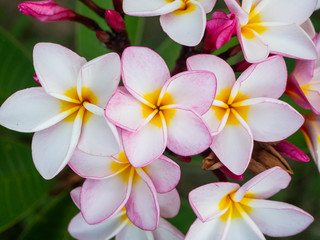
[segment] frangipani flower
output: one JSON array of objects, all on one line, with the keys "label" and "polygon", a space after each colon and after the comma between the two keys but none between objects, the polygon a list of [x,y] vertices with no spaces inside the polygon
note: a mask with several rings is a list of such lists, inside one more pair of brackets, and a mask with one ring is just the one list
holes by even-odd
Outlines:
[{"label": "frangipani flower", "polygon": [[250,180],[241,187],[236,183],[223,182],[207,184],[196,189],[190,192],[189,197],[190,204],[198,218],[196,220],[189,229],[185,239],[190,240],[196,239],[207,240],[224,239],[228,240],[241,239],[248,239],[252,240],[259,239],[265,239],[264,234],[274,237],[282,237],[294,235],[302,231],[310,225],[313,221],[313,217],[301,209],[289,204],[265,199],[272,196],[282,189],[286,188],[291,179],[288,173],[278,167],[274,167],[256,176]]},{"label": "frangipani flower", "polygon": [[241,7],[237,0],[224,0],[230,11],[235,14],[239,21],[237,29],[237,34],[245,57],[248,62],[258,62],[262,61],[268,57],[269,53],[273,53],[295,58],[308,59],[314,59],[317,57],[314,45],[312,41],[299,25],[305,22],[312,14],[316,6],[317,0],[307,0],[303,1],[299,0],[243,0]]},{"label": "frangipani flower", "polygon": [[164,152],[166,146],[175,153],[182,156],[186,156],[195,155],[207,149],[210,145],[212,141],[209,129],[200,115],[208,111],[214,99],[216,87],[216,81],[213,73],[206,71],[189,71],[178,74],[170,78],[170,73],[163,59],[156,53],[148,48],[138,47],[129,47],[122,53],[122,79],[125,87],[119,87],[106,106],[106,115],[109,120],[119,127],[123,129],[121,133],[123,147],[130,162],[134,167],[142,167],[150,163]]},{"label": "frangipani flower", "polygon": [[[68,228],[71,235],[78,240],[106,240],[114,237],[118,240],[182,240],[184,237],[182,233],[172,225],[161,217],[171,218],[177,215],[180,207],[180,200],[178,192],[175,189],[170,192],[165,194],[158,194],[159,201],[161,212],[161,216],[159,222],[158,228],[152,231],[145,231],[133,225],[126,215],[125,207],[118,213],[109,219],[94,225],[90,225],[85,221],[80,213],[75,216],[71,221]],[[80,208],[80,198],[81,186],[71,191],[71,196],[75,204]]]},{"label": "frangipani flower", "polygon": [[253,140],[264,142],[273,142],[283,140],[295,132],[302,125],[304,120],[302,116],[289,105],[283,101],[277,100],[283,93],[286,85],[287,73],[285,62],[281,56],[276,56],[270,57],[261,63],[253,64],[243,72],[236,82],[235,76],[230,66],[223,60],[213,55],[200,54],[191,57],[187,59],[187,66],[189,70],[205,70],[213,72],[217,78],[217,91],[215,99],[212,106],[207,113],[203,115],[213,135],[213,140],[211,148],[223,164],[230,170],[237,175],[241,175],[246,169],[250,161],[253,147]]},{"label": "frangipani flower", "polygon": [[151,16],[160,16],[160,22],[163,29],[168,35],[171,38],[178,43],[187,46],[194,46],[200,43],[205,31],[206,23],[206,13],[209,13],[213,8],[217,0],[123,0],[123,9],[126,14],[134,16],[148,17]]},{"label": "frangipani flower", "polygon": [[320,171],[320,160],[319,162],[320,156],[320,116],[313,113],[311,113],[305,116],[305,122],[303,126],[302,125],[301,130],[305,138],[311,155],[315,162],[317,166],[319,171]]},{"label": "frangipani flower", "polygon": [[39,43],[34,48],[34,65],[37,76],[42,86],[18,91],[6,100],[0,108],[0,124],[10,129],[22,132],[35,132],[32,141],[32,153],[34,164],[42,176],[46,179],[52,178],[61,171],[68,162],[76,147],[91,154],[100,155],[116,154],[119,150],[119,139],[116,128],[104,116],[104,107],[116,88],[120,79],[120,60],[118,55],[114,53],[107,54],[88,62],[70,50],[59,45],[50,43]]},{"label": "frangipani flower", "polygon": [[175,188],[180,179],[180,167],[174,162],[165,156],[161,156],[150,164],[142,168],[134,168],[127,159],[125,153],[122,151],[118,154],[112,157],[101,157],[87,154],[78,150],[76,150],[69,164],[74,171],[82,177],[87,178],[82,187],[80,198],[81,211],[84,218],[89,224],[96,224],[110,218],[119,212],[125,206],[128,218],[138,227],[145,230],[153,230],[157,228],[159,221],[159,205],[157,193],[166,193]]},{"label": "frangipani flower", "polygon": [[319,56],[317,60],[297,60],[295,67],[291,75],[290,74],[286,92],[287,92],[297,104],[306,109],[310,109],[317,114],[320,114],[320,34],[317,34],[314,38],[314,42],[316,46],[317,50]]}]

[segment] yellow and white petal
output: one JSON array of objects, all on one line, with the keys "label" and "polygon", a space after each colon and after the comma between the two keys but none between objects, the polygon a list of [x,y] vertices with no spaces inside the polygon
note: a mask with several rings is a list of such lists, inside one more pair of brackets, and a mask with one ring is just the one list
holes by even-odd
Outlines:
[{"label": "yellow and white petal", "polygon": [[180,44],[187,46],[195,46],[199,44],[204,34],[206,23],[206,14],[203,8],[200,3],[194,0],[189,0],[184,9],[180,9],[168,14],[160,16],[160,22],[163,29],[168,35],[171,39]]},{"label": "yellow and white petal", "polygon": [[202,116],[203,118],[206,122],[210,130],[211,134],[216,134],[222,130],[226,123],[230,111],[227,111],[227,109],[219,107],[213,105],[209,110],[209,111]]},{"label": "yellow and white petal", "polygon": [[76,87],[78,75],[82,66],[86,63],[86,60],[78,55],[72,51],[60,45],[51,43],[39,43],[35,45],[33,53],[34,67],[38,78],[42,86],[48,94],[55,95],[64,96],[68,98],[73,98],[73,96],[65,96],[67,91],[71,89]]},{"label": "yellow and white petal", "polygon": [[[249,19],[249,12],[246,12],[246,8],[243,9],[239,4],[239,1],[235,0],[225,0],[225,2],[230,11],[230,12],[234,13],[239,20],[241,25],[246,25]],[[248,5],[251,5],[246,3],[245,6],[245,7]]]}]

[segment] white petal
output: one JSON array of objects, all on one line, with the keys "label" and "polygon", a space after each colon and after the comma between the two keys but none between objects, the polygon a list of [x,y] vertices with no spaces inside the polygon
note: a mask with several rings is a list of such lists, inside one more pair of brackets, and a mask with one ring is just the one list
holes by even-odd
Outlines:
[{"label": "white petal", "polygon": [[[239,1],[235,0],[225,0],[225,2],[230,11],[230,12],[234,13],[239,20],[240,20],[240,24],[243,25],[247,24],[248,20],[249,20],[249,16],[245,9],[242,9],[240,5],[239,6]],[[247,5],[246,3],[245,5]]]},{"label": "white petal", "polygon": [[123,230],[119,232],[116,237],[116,240],[129,240],[127,239],[134,240],[154,240],[154,238],[152,232],[142,230],[131,223],[129,223]]},{"label": "white petal", "polygon": [[128,0],[124,0],[123,3],[123,9],[126,14],[134,16],[154,16],[166,14],[173,11],[177,9],[181,6],[181,2],[179,1],[174,1],[170,3],[170,0],[169,2],[165,0],[156,0],[152,1],[146,0],[138,0],[134,1]]},{"label": "white petal", "polygon": [[191,226],[188,232],[187,233],[185,240],[193,240],[197,239],[206,240],[218,240],[222,239],[226,226],[225,222],[218,218],[210,220],[211,221],[203,222],[197,218],[193,224]]},{"label": "white petal", "polygon": [[216,0],[198,0],[199,2],[202,6],[205,11],[205,13],[207,13],[211,12],[213,8],[216,3]]},{"label": "white petal", "polygon": [[180,240],[184,239],[184,235],[176,228],[171,224],[169,222],[162,218],[160,218],[159,223],[159,225],[157,229],[153,231],[153,234],[156,240]]},{"label": "white petal", "polygon": [[180,197],[178,191],[175,189],[174,189],[170,191],[171,192],[161,194],[157,193],[160,210],[160,213],[161,217],[167,218],[171,218],[175,217],[178,213],[180,208]]}]

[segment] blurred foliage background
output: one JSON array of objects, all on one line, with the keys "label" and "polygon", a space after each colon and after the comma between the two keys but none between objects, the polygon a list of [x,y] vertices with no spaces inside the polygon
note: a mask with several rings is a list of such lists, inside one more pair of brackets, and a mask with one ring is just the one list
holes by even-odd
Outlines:
[{"label": "blurred foliage background", "polygon": [[[0,239],[5,240],[20,239],[41,240],[58,240],[73,239],[67,232],[67,227],[70,220],[79,211],[72,202],[69,193],[74,186],[81,184],[81,181],[73,176],[70,169],[66,169],[53,180],[47,181],[40,176],[34,167],[31,156],[31,134],[20,134],[0,127]],[[33,46],[39,42],[54,42],[65,46],[90,60],[109,51],[96,39],[95,33],[78,24],[68,22],[42,23],[19,13],[17,6],[20,1],[16,0],[0,0],[0,104],[15,91],[28,87],[37,86],[32,77],[34,72],[32,62],[32,54]],[[315,219],[314,223],[302,233],[286,239],[320,240],[320,180],[319,173],[313,161],[306,163],[301,163],[288,160],[294,171],[291,183],[288,188],[277,194],[273,199],[293,204],[305,210],[313,215]],[[159,52],[172,70],[181,47],[168,38],[161,29],[158,18],[139,18],[126,16],[126,20],[129,36],[133,45],[141,45],[149,47]],[[193,161],[189,163],[179,163],[182,170],[182,176],[181,181],[177,188],[181,196],[181,210],[176,218],[169,220],[185,234],[191,224],[195,220],[195,216],[190,207],[187,199],[189,191],[201,185],[218,180],[212,173],[201,170],[202,157],[193,157]],[[108,29],[104,20],[98,17],[77,0],[57,0],[60,4],[71,8],[84,15],[95,19],[103,29]],[[308,152],[303,136],[300,132],[288,139],[304,151]],[[311,17],[316,29],[320,32],[320,10]],[[112,8],[112,0],[95,0],[97,4],[107,9]],[[215,10],[227,10],[222,0],[217,3]],[[294,60],[288,60],[288,71],[293,68]],[[287,97],[283,98],[295,107],[300,109]],[[246,173],[245,179],[252,177],[251,173]]]}]

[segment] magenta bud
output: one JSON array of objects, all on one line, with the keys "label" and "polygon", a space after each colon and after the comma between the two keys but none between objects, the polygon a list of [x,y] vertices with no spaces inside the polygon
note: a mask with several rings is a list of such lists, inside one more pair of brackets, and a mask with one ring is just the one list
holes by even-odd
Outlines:
[{"label": "magenta bud", "polygon": [[68,20],[72,20],[72,19],[76,14],[71,10],[65,7],[61,6],[54,2],[54,0],[48,0],[46,1],[28,1],[20,3],[18,6],[19,11],[23,14],[29,16],[33,17],[42,22],[52,22]]},{"label": "magenta bud", "polygon": [[41,86],[41,84],[35,72],[33,76],[33,77],[36,82]]},{"label": "magenta bud", "polygon": [[118,32],[123,32],[121,31],[125,30],[125,24],[124,20],[120,14],[116,11],[112,10],[107,10],[105,14],[105,17],[106,21],[111,28]]},{"label": "magenta bud", "polygon": [[233,173],[227,168],[225,166],[221,166],[223,167],[219,168],[220,171],[229,177],[237,181],[242,181],[244,177],[242,176],[244,175],[237,175]]},{"label": "magenta bud", "polygon": [[273,147],[283,156],[297,161],[303,162],[307,162],[309,161],[309,157],[302,151],[297,147],[291,143],[284,140],[282,140]]},{"label": "magenta bud", "polygon": [[236,29],[237,22],[234,14],[232,13],[228,14],[228,16],[225,12],[219,11],[215,11],[212,16],[212,19],[207,21],[206,30],[206,34],[205,38],[204,47],[206,51],[211,52],[217,49],[218,49],[230,40]]}]

